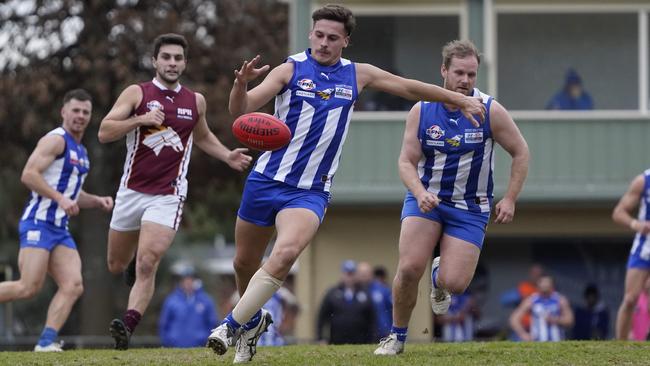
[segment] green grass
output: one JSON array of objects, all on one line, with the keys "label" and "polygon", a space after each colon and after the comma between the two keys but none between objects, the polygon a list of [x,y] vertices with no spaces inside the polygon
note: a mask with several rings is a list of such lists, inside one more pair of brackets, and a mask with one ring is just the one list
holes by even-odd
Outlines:
[{"label": "green grass", "polygon": [[[380,357],[372,355],[375,345],[341,346],[304,345],[280,347],[260,347],[253,361],[248,365],[448,365],[638,365],[650,365],[650,342],[618,342],[612,341],[590,342],[566,342],[557,343],[522,343],[502,342],[451,344],[438,343],[424,344],[408,344],[405,353],[396,357]],[[207,349],[134,349],[127,351],[101,350],[72,350],[59,354],[39,354],[31,352],[0,352],[0,365],[156,365],[228,365],[232,363],[234,349],[230,349],[225,356],[217,356]]]}]

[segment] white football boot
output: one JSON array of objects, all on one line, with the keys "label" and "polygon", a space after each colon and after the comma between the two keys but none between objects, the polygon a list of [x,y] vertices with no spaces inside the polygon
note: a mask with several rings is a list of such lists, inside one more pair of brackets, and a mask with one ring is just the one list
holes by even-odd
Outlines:
[{"label": "white football boot", "polygon": [[436,257],[433,261],[432,265],[432,269],[431,276],[432,286],[430,298],[433,312],[434,314],[439,315],[446,314],[448,310],[451,303],[451,296],[447,290],[442,288],[436,288],[435,284],[433,280],[433,273],[439,266],[440,261],[440,257]]}]

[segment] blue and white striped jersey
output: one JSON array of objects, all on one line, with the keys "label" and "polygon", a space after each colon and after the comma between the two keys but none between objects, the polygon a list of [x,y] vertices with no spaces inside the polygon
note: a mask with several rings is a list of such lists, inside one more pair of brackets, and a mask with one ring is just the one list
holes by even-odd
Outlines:
[{"label": "blue and white striped jersey", "polygon": [[558,317],[561,315],[560,296],[557,292],[553,292],[550,296],[544,297],[537,293],[531,295],[532,300],[531,313],[531,336],[533,341],[559,341],[564,339],[564,331],[558,324],[549,324],[546,317],[551,316]]},{"label": "blue and white striped jersey", "polygon": [[481,97],[488,110],[484,123],[477,128],[458,110],[453,112],[446,109],[442,102],[421,102],[421,109],[418,136],[423,154],[418,164],[418,174],[422,183],[428,191],[437,195],[443,204],[474,212],[490,212],[493,195],[493,140],[491,132],[489,111],[493,98],[475,88],[473,94]]},{"label": "blue and white striped jersey", "polygon": [[275,116],[284,121],[292,132],[292,141],[282,149],[262,154],[256,163],[254,170],[274,180],[283,182],[299,188],[329,192],[333,177],[338,167],[341,152],[348,130],[354,103],[358,95],[355,67],[354,63],[349,60],[341,58],[335,65],[327,66],[321,65],[310,56],[310,50],[290,56],[286,61],[294,64],[294,72],[290,81],[275,98]]},{"label": "blue and white striped jersey", "polygon": [[[644,171],[644,188],[640,198],[637,220],[641,221],[650,221],[650,213],[647,206],[650,205],[650,169]],[[650,261],[650,242],[648,242],[648,235],[644,235],[637,232],[635,236],[631,250],[631,254],[640,258],[646,261]]]},{"label": "blue and white striped jersey", "polygon": [[[65,131],[61,126],[49,132],[48,135],[52,134],[61,135],[65,141],[65,148],[62,154],[56,157],[49,167],[44,171],[42,175],[46,182],[53,188],[67,197],[72,200],[76,200],[89,170],[90,166],[86,148],[82,145],[77,143],[72,136]],[[58,227],[67,228],[68,218],[64,210],[59,207],[57,202],[32,191],[28,202],[21,218],[21,221],[45,222],[54,225]]]}]

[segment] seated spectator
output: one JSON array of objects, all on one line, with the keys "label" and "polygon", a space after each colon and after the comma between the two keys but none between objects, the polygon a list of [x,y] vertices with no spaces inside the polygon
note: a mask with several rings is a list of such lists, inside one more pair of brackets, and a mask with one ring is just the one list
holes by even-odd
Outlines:
[{"label": "seated spectator", "polygon": [[[564,329],[573,325],[574,319],[573,313],[568,301],[564,296],[555,291],[553,279],[547,275],[540,278],[537,285],[538,291],[524,300],[515,310],[511,315],[510,320],[510,324],[513,329],[521,340],[528,341],[559,341],[564,339]],[[528,312],[531,314],[531,322],[530,331],[526,331],[521,322],[522,316]]]},{"label": "seated spectator", "polygon": [[584,306],[579,306],[575,307],[575,323],[573,329],[573,339],[582,340],[602,340],[608,338],[609,324],[609,310],[604,303],[600,300],[599,291],[595,284],[588,284],[584,291]]},{"label": "seated spectator", "polygon": [[546,109],[551,110],[590,110],[594,108],[592,99],[589,93],[584,90],[581,77],[579,75],[574,69],[569,69],[566,74],[565,84],[562,90],[556,93],[546,105]]},{"label": "seated spectator", "polygon": [[202,288],[202,283],[197,277],[193,267],[186,266],[177,273],[180,277],[179,284],[168,296],[164,302],[159,319],[159,336],[163,347],[179,347],[183,348],[205,346],[205,340],[210,334],[212,328],[216,327],[219,321],[213,300]]}]

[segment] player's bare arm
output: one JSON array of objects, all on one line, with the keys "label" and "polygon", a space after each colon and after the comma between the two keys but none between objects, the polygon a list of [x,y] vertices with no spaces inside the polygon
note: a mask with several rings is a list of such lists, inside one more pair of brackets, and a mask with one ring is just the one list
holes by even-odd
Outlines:
[{"label": "player's bare arm", "polygon": [[398,160],[398,168],[401,180],[417,200],[419,208],[423,212],[429,212],[438,205],[440,201],[437,196],[432,193],[427,191],[421,182],[417,172],[417,165],[422,155],[421,145],[417,135],[418,131],[421,103],[417,103],[412,108],[407,116],[404,136],[401,151]]},{"label": "player's bare arm", "polygon": [[108,196],[100,196],[88,193],[81,189],[77,198],[77,203],[80,209],[93,208],[98,208],[104,211],[109,212],[113,209],[113,201],[112,197]]},{"label": "player's bare arm", "polygon": [[21,182],[27,186],[28,188],[42,196],[47,197],[58,203],[61,208],[65,211],[67,215],[73,216],[78,214],[79,208],[76,202],[66,197],[48,184],[43,177],[43,173],[56,158],[59,155],[65,150],[65,141],[63,137],[59,135],[47,135],[40,139],[35,149],[30,156],[23,170],[21,177]]},{"label": "player's bare arm", "polygon": [[522,319],[524,315],[529,312],[532,306],[532,298],[528,297],[522,301],[520,305],[514,310],[509,319],[509,322],[512,329],[522,340],[527,341],[532,340],[530,335],[524,328],[522,324]]},{"label": "player's bare arm", "polygon": [[270,101],[290,80],[293,74],[293,63],[287,62],[275,67],[259,85],[248,92],[247,84],[258,77],[266,71],[269,67],[255,68],[259,59],[259,55],[248,63],[246,61],[239,70],[235,72],[235,80],[230,94],[229,103],[229,110],[232,116],[236,118],[243,114],[256,111]]},{"label": "player's bare arm", "polygon": [[633,231],[644,235],[650,233],[650,222],[642,220],[640,221],[633,217],[632,213],[637,207],[643,191],[645,183],[644,175],[638,175],[633,179],[624,195],[621,198],[613,210],[612,217],[613,221],[623,226],[628,227]]},{"label": "player's bare arm", "polygon": [[196,97],[197,108],[199,113],[198,121],[193,130],[194,143],[203,151],[209,155],[225,162],[233,169],[239,171],[243,171],[248,168],[252,160],[251,156],[244,154],[249,149],[243,148],[239,148],[231,150],[224,146],[220,141],[210,130],[207,124],[206,115],[206,102],[204,96],[199,93],[195,93]]},{"label": "player's bare arm", "polygon": [[479,97],[469,97],[457,92],[451,91],[435,85],[401,77],[381,69],[373,65],[365,63],[355,63],[357,76],[358,90],[360,92],[366,87],[378,90],[402,97],[409,100],[418,101],[422,100],[429,101],[436,101],[453,104],[459,107],[464,116],[470,120],[475,126],[479,127],[479,120],[483,121],[487,110]]},{"label": "player's bare arm", "polygon": [[561,313],[557,320],[557,324],[564,327],[569,327],[573,325],[574,321],[574,315],[570,305],[566,297],[561,296],[559,301]]},{"label": "player's bare arm", "polygon": [[508,185],[504,197],[495,207],[495,223],[508,223],[512,221],[515,213],[515,203],[522,189],[527,176],[529,160],[529,151],[527,143],[513,120],[507,111],[497,101],[493,101],[491,105],[490,114],[491,128],[494,140],[506,150],[512,158],[510,177]]},{"label": "player's bare arm", "polygon": [[102,121],[98,133],[98,138],[101,143],[113,142],[120,139],[135,128],[146,125],[160,126],[164,120],[164,112],[158,109],[154,109],[143,115],[137,116],[131,116],[142,100],[142,89],[137,85],[129,85],[120,95],[112,108]]}]

